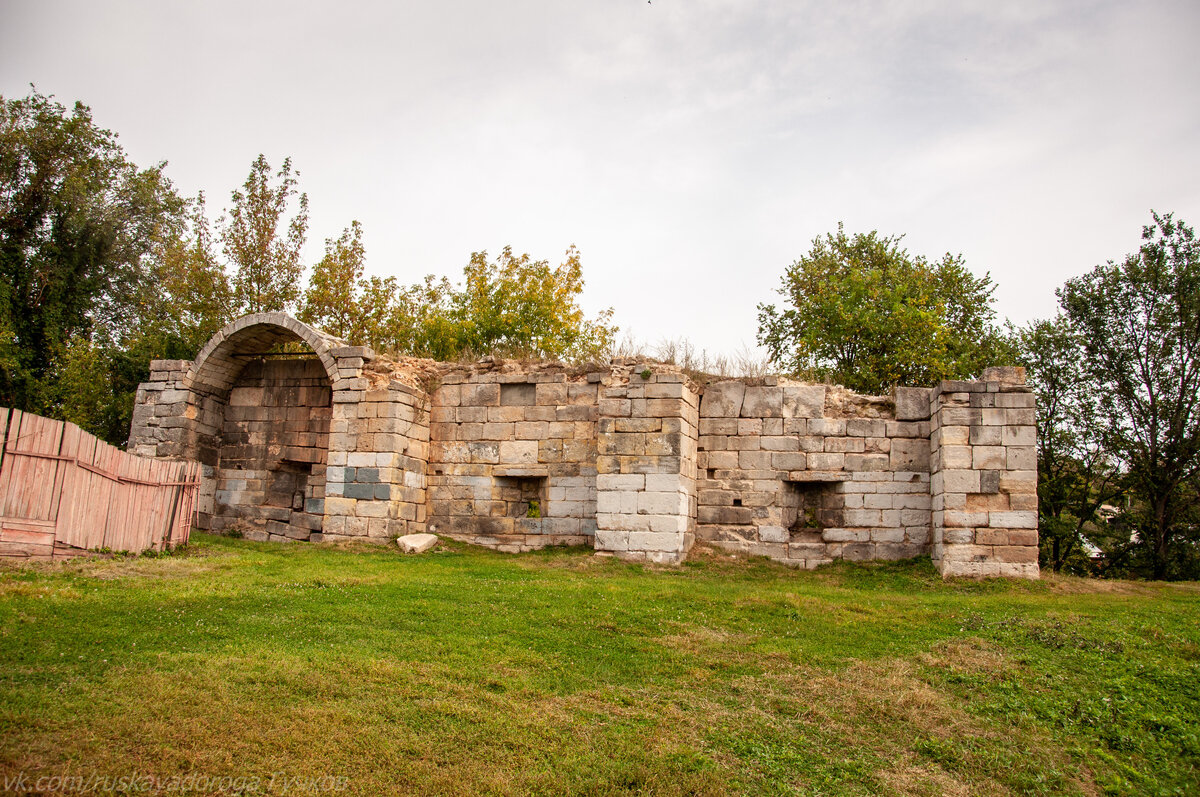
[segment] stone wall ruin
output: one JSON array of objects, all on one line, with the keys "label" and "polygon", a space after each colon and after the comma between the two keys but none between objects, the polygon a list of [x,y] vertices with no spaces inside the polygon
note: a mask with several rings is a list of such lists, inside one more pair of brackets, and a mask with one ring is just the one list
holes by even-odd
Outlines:
[{"label": "stone wall ruin", "polygon": [[149,382],[139,387],[129,450],[143,455],[200,460],[204,476],[198,525],[216,531],[236,528],[251,539],[298,540],[387,539],[424,530],[511,552],[564,544],[584,544],[625,559],[669,564],[683,562],[695,541],[809,568],[840,559],[861,561],[930,555],[943,575],[1038,577],[1034,401],[1020,368],[988,368],[979,381],[943,382],[935,388],[897,388],[887,397],[860,396],[837,386],[801,383],[775,377],[696,383],[677,368],[657,362],[614,360],[609,366],[574,369],[555,364],[482,361],[466,365],[379,357],[278,313],[245,316],[218,333],[194,361],[154,361]]}]

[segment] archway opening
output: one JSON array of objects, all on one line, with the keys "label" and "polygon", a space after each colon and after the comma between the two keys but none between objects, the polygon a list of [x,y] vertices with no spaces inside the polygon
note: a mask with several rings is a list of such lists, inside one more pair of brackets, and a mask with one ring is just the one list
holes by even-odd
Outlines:
[{"label": "archway opening", "polygon": [[332,407],[332,385],[338,373],[330,351],[343,343],[279,313],[242,318],[215,336],[197,358],[190,374],[191,390],[202,397],[199,420],[201,460],[211,467],[212,512],[207,524],[211,530],[237,532],[256,540],[306,540],[322,529]]}]

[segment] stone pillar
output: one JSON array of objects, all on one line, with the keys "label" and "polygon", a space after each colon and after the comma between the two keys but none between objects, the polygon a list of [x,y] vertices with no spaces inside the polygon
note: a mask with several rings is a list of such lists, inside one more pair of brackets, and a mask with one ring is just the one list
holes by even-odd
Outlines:
[{"label": "stone pillar", "polygon": [[680,373],[653,373],[648,369],[620,375],[611,386],[601,389],[597,441],[597,527],[594,547],[599,551],[609,551],[624,559],[673,564],[682,563],[693,543],[695,534],[698,397]]},{"label": "stone pillar", "polygon": [[127,449],[131,452],[143,456],[167,459],[194,459],[201,463],[201,484],[197,497],[197,527],[209,529],[215,506],[215,467],[218,461],[220,425],[226,403],[222,399],[192,390],[187,376],[194,363],[188,360],[151,360],[149,381],[138,386]]},{"label": "stone pillar", "polygon": [[339,380],[333,393],[333,412],[329,440],[329,466],[326,471],[323,540],[356,538],[380,540],[425,530],[426,496],[426,470],[429,453],[429,399],[423,391],[395,380],[379,386],[369,386],[365,376]]},{"label": "stone pillar", "polygon": [[931,484],[933,519],[932,558],[943,576],[1009,576],[1033,578],[1039,577],[1036,451],[1036,426],[1033,391],[1025,385],[1024,368],[988,368],[978,382],[944,381],[931,393]]}]

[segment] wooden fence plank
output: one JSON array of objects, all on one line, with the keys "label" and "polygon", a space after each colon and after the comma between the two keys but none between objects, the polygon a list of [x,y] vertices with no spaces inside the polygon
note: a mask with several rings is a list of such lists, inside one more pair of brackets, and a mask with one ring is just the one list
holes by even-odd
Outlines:
[{"label": "wooden fence plank", "polygon": [[67,558],[85,549],[104,548],[137,552],[185,543],[189,537],[198,486],[199,464],[194,462],[169,462],[136,456],[97,440],[74,425],[0,407],[0,559]]}]

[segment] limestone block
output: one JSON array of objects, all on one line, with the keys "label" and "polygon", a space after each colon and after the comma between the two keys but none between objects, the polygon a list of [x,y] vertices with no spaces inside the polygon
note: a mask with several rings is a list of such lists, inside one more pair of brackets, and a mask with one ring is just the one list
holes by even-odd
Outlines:
[{"label": "limestone block", "polygon": [[777,452],[773,453],[765,452],[761,453],[770,455],[770,467],[779,470],[805,470],[809,465],[810,459],[819,455],[815,454],[807,455],[802,452]]},{"label": "limestone block", "polygon": [[465,407],[498,406],[500,402],[500,393],[499,384],[465,384],[461,386],[461,405]]},{"label": "limestone block", "polygon": [[829,437],[824,439],[823,447],[825,452],[836,453],[861,453],[866,451],[866,439],[861,437]]},{"label": "limestone block", "polygon": [[1038,542],[1038,533],[1037,529],[1008,529],[1008,545],[1037,546]]},{"label": "limestone block", "polygon": [[893,394],[896,419],[900,421],[922,420],[930,417],[930,399],[932,392],[929,388],[911,387],[895,387]]},{"label": "limestone block", "polygon": [[682,534],[687,532],[690,524],[690,518],[684,515],[652,515],[648,516],[642,516],[648,519],[649,530],[653,532],[670,532],[678,534]]},{"label": "limestone block", "polygon": [[396,537],[396,543],[404,553],[424,553],[432,548],[433,546],[438,544],[437,534],[404,534],[403,537]]},{"label": "limestone block", "polygon": [[1024,494],[1036,495],[1037,485],[1037,475],[1036,470],[1012,470],[1001,472],[999,478],[999,489],[1011,495]]},{"label": "limestone block", "polygon": [[798,457],[802,459],[805,455],[799,453],[795,454],[774,454],[768,451],[757,451],[745,450],[738,453],[739,457],[738,468],[745,470],[765,470],[771,468],[773,457]]},{"label": "limestone block", "polygon": [[1004,422],[1010,426],[1037,426],[1037,412],[1032,409],[1004,409]]},{"label": "limestone block", "polygon": [[827,437],[834,436],[846,436],[847,423],[844,419],[821,418],[815,418],[807,421],[808,433],[810,435]]},{"label": "limestone block", "polygon": [[978,470],[1005,470],[1005,448],[1000,446],[975,446],[972,450],[972,467]]},{"label": "limestone block", "polygon": [[1010,385],[1022,385],[1026,383],[1026,371],[1025,367],[1008,366],[1003,367],[989,367],[984,369],[980,381],[987,382],[997,382]]},{"label": "limestone block", "polygon": [[783,416],[782,404],[783,390],[778,387],[752,386],[745,388],[743,401],[740,413],[741,417],[762,418]]},{"label": "limestone block", "polygon": [[995,446],[1003,444],[1005,427],[999,426],[978,426],[970,428],[970,434],[969,441],[971,445]]},{"label": "limestone block", "polygon": [[951,511],[944,511],[942,523],[947,528],[972,528],[985,527],[989,525],[989,513],[985,512]]},{"label": "limestone block", "polygon": [[761,448],[765,450],[787,452],[795,452],[800,450],[800,447],[798,438],[789,436],[772,436],[770,437],[762,437],[760,441]]},{"label": "limestone block", "polygon": [[894,497],[890,494],[882,494],[872,493],[870,494],[865,494],[860,508],[871,509],[892,509],[894,505]]},{"label": "limestone block", "polygon": [[1020,546],[996,546],[994,549],[994,556],[998,561],[1012,563],[1036,563],[1038,559],[1038,549],[1036,545]]},{"label": "limestone block", "polygon": [[637,510],[638,514],[661,515],[686,515],[688,511],[688,500],[686,494],[675,492],[643,492],[637,494]]},{"label": "limestone block", "polygon": [[645,477],[645,489],[649,492],[687,492],[690,483],[682,476],[675,474],[647,474]]},{"label": "limestone block", "polygon": [[945,493],[979,493],[980,475],[979,471],[964,469],[947,469],[938,474],[941,478]]},{"label": "limestone block", "polygon": [[1008,425],[1003,428],[1003,445],[1008,446],[1032,446],[1036,445],[1036,428],[1033,426],[1016,426]]},{"label": "limestone block", "polygon": [[955,545],[946,545],[943,550],[943,560],[963,562],[984,562],[992,558],[993,552],[993,547],[970,544],[959,544]]},{"label": "limestone block", "polygon": [[940,446],[956,445],[963,446],[970,444],[970,426],[948,426],[944,425],[937,429],[933,436],[934,443]]},{"label": "limestone block", "polygon": [[628,537],[629,550],[654,551],[679,551],[683,546],[682,534],[671,532],[631,531]]},{"label": "limestone block", "polygon": [[853,437],[882,437],[886,435],[886,422],[882,420],[861,418],[854,418],[846,421],[846,435]]},{"label": "limestone block", "polygon": [[983,423],[983,412],[996,412],[970,408],[949,406],[941,409],[939,413],[940,422],[943,427],[950,426],[969,426]]},{"label": "limestone block", "polygon": [[1036,446],[1011,446],[1007,447],[1006,463],[1008,471],[1015,471],[1032,470],[1036,469],[1037,465]]},{"label": "limestone block", "polygon": [[1020,511],[1036,511],[1038,507],[1038,500],[1036,494],[1008,494],[1009,509]]},{"label": "limestone block", "polygon": [[822,385],[791,385],[782,387],[782,417],[787,418],[819,418],[823,416],[826,396],[826,387]]},{"label": "limestone block", "polygon": [[1002,426],[1007,423],[1006,416],[1006,410],[1000,409],[981,409],[983,410],[975,410],[980,413],[980,423],[991,426]]},{"label": "limestone block", "polygon": [[888,470],[890,463],[889,455],[883,454],[846,454],[844,461],[845,468],[852,471],[865,472],[883,472]]},{"label": "limestone block", "polygon": [[1023,391],[1012,393],[1001,393],[996,396],[996,407],[1003,408],[1026,409],[1031,409],[1035,407],[1035,398],[1033,393],[1029,391]]},{"label": "limestone block", "polygon": [[763,428],[763,418],[740,418],[737,422],[736,434],[744,436],[753,435],[761,435]]},{"label": "limestone block", "polygon": [[838,471],[843,469],[845,465],[845,454],[837,453],[818,453],[814,452],[807,455],[807,465],[808,469],[816,471]]},{"label": "limestone block", "polygon": [[1025,529],[1036,529],[1038,526],[1037,511],[995,511],[989,513],[989,525],[996,528]]},{"label": "limestone block", "polygon": [[848,543],[843,546],[841,552],[841,558],[848,561],[869,561],[876,558],[875,551],[876,547],[873,543],[863,542],[857,543]]},{"label": "limestone block", "polygon": [[597,403],[598,395],[598,385],[585,383],[568,383],[567,402],[571,404],[594,405]]},{"label": "limestone block", "polygon": [[761,526],[759,529],[759,539],[764,542],[781,543],[788,543],[790,539],[790,534],[787,529],[781,526]]},{"label": "limestone block", "polygon": [[535,389],[535,403],[541,405],[559,405],[568,403],[568,398],[569,392],[568,385],[564,382],[541,382],[536,384]]},{"label": "limestone block", "polygon": [[596,500],[596,509],[598,513],[611,514],[636,514],[638,504],[637,497],[639,493],[630,491],[603,490],[598,492]]},{"label": "limestone block", "polygon": [[928,470],[930,459],[930,445],[927,440],[911,439],[896,439],[892,441],[890,456],[890,468],[894,471],[921,471]]},{"label": "limestone block", "polygon": [[325,511],[327,515],[340,516],[351,516],[355,514],[355,509],[358,502],[353,499],[329,496],[325,500]]},{"label": "limestone block", "polygon": [[745,384],[739,381],[724,381],[712,383],[706,386],[700,405],[700,415],[706,418],[735,418],[740,416],[746,390]]}]

